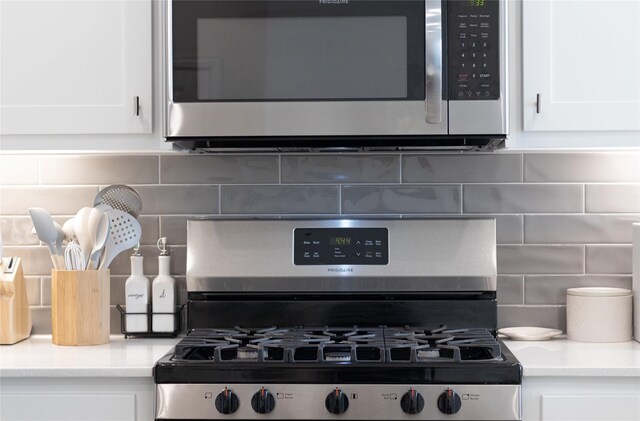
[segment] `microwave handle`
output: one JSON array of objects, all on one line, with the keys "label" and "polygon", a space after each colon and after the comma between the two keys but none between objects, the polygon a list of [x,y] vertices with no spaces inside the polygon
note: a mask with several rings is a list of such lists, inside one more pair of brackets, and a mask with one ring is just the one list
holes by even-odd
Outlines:
[{"label": "microwave handle", "polygon": [[442,0],[425,0],[425,60],[426,122],[432,124],[439,124],[442,120],[442,74],[443,70],[442,65],[443,46],[442,41]]}]

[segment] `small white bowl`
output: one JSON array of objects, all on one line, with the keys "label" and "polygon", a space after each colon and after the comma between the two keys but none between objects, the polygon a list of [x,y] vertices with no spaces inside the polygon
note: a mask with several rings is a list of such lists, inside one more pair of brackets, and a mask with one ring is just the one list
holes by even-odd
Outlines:
[{"label": "small white bowl", "polygon": [[510,327],[508,328],[503,328],[498,330],[498,333],[504,335],[513,340],[528,341],[541,341],[548,340],[562,334],[562,330],[555,329],[536,327]]}]

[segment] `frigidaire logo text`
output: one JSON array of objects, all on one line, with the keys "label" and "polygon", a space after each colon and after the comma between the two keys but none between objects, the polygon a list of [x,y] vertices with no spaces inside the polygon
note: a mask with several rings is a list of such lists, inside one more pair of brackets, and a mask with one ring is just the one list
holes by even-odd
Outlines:
[{"label": "frigidaire logo text", "polygon": [[328,271],[331,272],[353,272],[353,268],[328,268]]},{"label": "frigidaire logo text", "polygon": [[319,2],[319,4],[348,4],[349,2],[349,0],[318,0]]}]

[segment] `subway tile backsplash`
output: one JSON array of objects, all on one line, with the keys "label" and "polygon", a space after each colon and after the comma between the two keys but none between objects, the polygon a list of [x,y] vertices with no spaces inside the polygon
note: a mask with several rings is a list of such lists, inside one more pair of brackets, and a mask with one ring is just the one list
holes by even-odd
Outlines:
[{"label": "subway tile backsplash", "polygon": [[[123,155],[101,154],[0,154],[0,226],[6,254],[23,257],[29,298],[36,333],[51,332],[50,259],[47,250],[32,233],[27,208],[38,205],[49,209],[58,222],[62,222],[83,206],[91,206],[96,193],[107,184],[128,183],[141,193],[144,204],[140,220],[143,229],[142,246],[146,273],[150,278],[157,273],[157,237],[167,235],[173,251],[172,270],[177,279],[182,303],[186,300],[186,221],[189,216],[218,216],[238,218],[321,217],[497,217],[499,325],[527,325],[565,328],[565,289],[573,286],[631,286],[631,223],[640,221],[640,152],[517,153],[509,151],[490,154],[392,153],[340,154],[230,154],[208,155],[165,152]],[[119,332],[119,317],[115,304],[124,304],[124,284],[129,271],[129,253],[122,254],[111,266],[112,332]]]}]

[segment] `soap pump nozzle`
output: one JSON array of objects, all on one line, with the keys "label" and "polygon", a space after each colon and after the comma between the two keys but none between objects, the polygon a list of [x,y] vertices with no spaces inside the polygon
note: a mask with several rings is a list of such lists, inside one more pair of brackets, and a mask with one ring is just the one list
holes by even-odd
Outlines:
[{"label": "soap pump nozzle", "polygon": [[171,254],[170,253],[167,247],[167,238],[165,237],[160,237],[157,243],[157,247],[160,251],[160,256],[168,256]]},{"label": "soap pump nozzle", "polygon": [[133,248],[133,252],[132,257],[139,257],[143,255],[140,252],[140,243],[139,243]]}]

